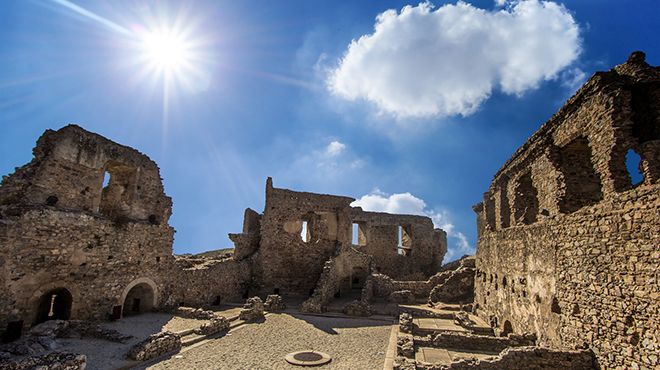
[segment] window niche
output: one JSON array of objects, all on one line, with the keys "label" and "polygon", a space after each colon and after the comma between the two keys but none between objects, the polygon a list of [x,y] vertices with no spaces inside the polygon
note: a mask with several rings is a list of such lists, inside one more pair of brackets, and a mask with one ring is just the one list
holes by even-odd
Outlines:
[{"label": "window niche", "polygon": [[412,250],[412,238],[411,229],[410,225],[397,225],[397,254],[404,256],[409,256]]},{"label": "window niche", "polygon": [[105,167],[103,175],[102,185],[99,208],[99,212],[111,217],[115,217],[125,215],[130,209],[136,190],[137,168],[116,162],[108,162]]},{"label": "window niche", "polygon": [[596,203],[603,199],[602,186],[600,176],[595,170],[592,161],[592,152],[587,138],[582,136],[575,139],[560,149],[560,168],[564,178],[565,186],[565,192],[560,200],[559,208],[562,213],[571,213],[576,211],[585,206],[591,205]]},{"label": "window niche", "polygon": [[351,234],[352,244],[355,246],[364,246],[367,244],[366,229],[366,223],[362,222],[353,222],[352,225]]},{"label": "window niche", "polygon": [[636,187],[644,182],[644,174],[642,168],[641,169],[642,160],[641,156],[635,151],[633,149],[629,149],[626,154],[625,160],[627,172],[630,180],[630,184],[632,187]]},{"label": "window niche", "polygon": [[537,189],[534,187],[530,171],[519,177],[515,188],[514,209],[514,216],[517,223],[529,225],[537,221],[538,209],[539,208],[538,201],[538,194]]}]

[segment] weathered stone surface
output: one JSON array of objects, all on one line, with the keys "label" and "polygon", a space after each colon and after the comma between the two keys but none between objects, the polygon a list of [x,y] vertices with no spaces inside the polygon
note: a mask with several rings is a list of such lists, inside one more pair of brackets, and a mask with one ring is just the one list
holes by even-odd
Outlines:
[{"label": "weathered stone surface", "polygon": [[354,300],[343,307],[343,311],[346,315],[353,316],[367,317],[374,314],[374,310],[372,306],[367,302],[360,300]]},{"label": "weathered stone surface", "polygon": [[400,291],[395,291],[390,294],[388,298],[389,302],[402,303],[414,303],[415,301],[415,297],[413,293],[409,290],[398,290]]},{"label": "weathered stone surface", "polygon": [[0,358],[0,369],[7,370],[85,370],[87,363],[86,356],[66,353],[55,352],[40,356],[36,356],[18,359],[4,359]]},{"label": "weathered stone surface", "polygon": [[209,335],[218,333],[228,331],[230,327],[230,323],[225,317],[219,316],[215,316],[210,318],[208,323],[203,324],[198,328],[193,331],[197,334],[204,335]]},{"label": "weathered stone surface", "polygon": [[[660,346],[660,290],[658,270],[660,231],[660,68],[648,66],[642,53],[633,53],[627,62],[607,72],[598,72],[506,162],[496,175],[482,202],[474,207],[477,214],[478,233],[475,311],[500,333],[517,332],[536,332],[541,344],[556,347],[586,347],[592,349],[601,367],[609,369],[654,368],[657,364],[657,353]],[[626,167],[626,155],[630,149],[641,156],[640,169],[645,177],[640,184],[633,184]]]},{"label": "weathered stone surface", "polygon": [[264,317],[264,305],[262,300],[258,297],[252,297],[247,300],[239,314],[239,319],[251,322],[262,320]]},{"label": "weathered stone surface", "polygon": [[285,310],[286,309],[286,305],[283,300],[281,296],[277,295],[268,295],[264,304],[264,309],[269,312],[280,312]]},{"label": "weathered stone surface", "polygon": [[413,330],[413,318],[411,314],[407,313],[401,313],[399,316],[399,330],[403,333],[407,333],[412,334]]},{"label": "weathered stone surface", "polygon": [[154,334],[143,341],[137,344],[130,349],[127,356],[130,359],[138,361],[144,361],[164,355],[168,353],[180,350],[182,346],[181,339],[178,334],[167,331],[155,334]]}]

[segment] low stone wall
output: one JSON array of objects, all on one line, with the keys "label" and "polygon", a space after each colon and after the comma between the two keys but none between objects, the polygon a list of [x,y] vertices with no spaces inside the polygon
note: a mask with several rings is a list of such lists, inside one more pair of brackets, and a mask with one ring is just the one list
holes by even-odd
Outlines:
[{"label": "low stone wall", "polygon": [[86,370],[87,360],[85,355],[65,353],[55,353],[51,353],[41,356],[36,356],[19,359],[4,359],[0,358],[0,369],[7,370]]},{"label": "low stone wall", "polygon": [[152,335],[143,341],[137,344],[130,349],[127,356],[130,359],[138,361],[144,361],[158,357],[174,351],[178,351],[182,346],[181,338],[178,334],[167,331]]},{"label": "low stone wall", "polygon": [[262,300],[258,297],[252,297],[247,300],[239,314],[239,319],[247,321],[252,322],[260,320],[264,318],[264,305]]},{"label": "low stone wall", "polygon": [[209,320],[217,316],[214,311],[208,310],[204,310],[200,308],[184,307],[179,307],[174,310],[174,314],[180,317],[196,319],[205,320]]},{"label": "low stone wall", "polygon": [[432,337],[415,338],[415,344],[419,346],[441,348],[462,349],[493,352],[500,352],[509,347],[516,347],[531,346],[535,345],[536,336],[532,334],[518,335],[514,334],[510,334],[506,337],[497,337],[458,332],[451,332],[447,331],[438,334]]},{"label": "low stone wall", "polygon": [[349,316],[355,316],[366,317],[370,316],[374,314],[374,309],[369,303],[362,300],[356,300],[349,303],[343,307],[343,313]]},{"label": "low stone wall", "polygon": [[401,313],[399,317],[399,330],[404,333],[410,333],[410,335],[413,331],[413,318],[411,314],[407,313]]},{"label": "low stone wall", "polygon": [[401,290],[399,291],[395,291],[391,293],[388,299],[388,301],[397,303],[410,304],[415,303],[415,297],[411,290]]},{"label": "low stone wall", "polygon": [[209,322],[202,325],[198,328],[194,330],[195,333],[201,335],[208,335],[215,334],[221,332],[228,331],[230,326],[229,321],[225,317],[220,316],[214,317],[209,320]]},{"label": "low stone wall", "polygon": [[434,286],[429,295],[429,302],[436,302],[453,303],[460,302],[472,302],[474,295],[474,285],[475,269],[472,267],[462,267],[452,272],[443,283]]},{"label": "low stone wall", "polygon": [[543,347],[520,347],[505,349],[500,355],[492,359],[482,360],[471,359],[454,362],[448,365],[432,364],[411,360],[404,357],[398,357],[394,363],[393,370],[472,370],[476,369],[485,370],[518,370],[522,369],[529,370],[546,370],[550,369],[573,370],[583,370],[596,369],[593,353],[589,350],[556,350]]},{"label": "low stone wall", "polygon": [[283,311],[286,309],[286,305],[280,295],[268,295],[264,304],[264,309],[269,312],[278,312]]},{"label": "low stone wall", "polygon": [[397,337],[397,356],[403,356],[409,358],[415,358],[415,354],[414,341],[413,335],[409,334],[399,334]]}]

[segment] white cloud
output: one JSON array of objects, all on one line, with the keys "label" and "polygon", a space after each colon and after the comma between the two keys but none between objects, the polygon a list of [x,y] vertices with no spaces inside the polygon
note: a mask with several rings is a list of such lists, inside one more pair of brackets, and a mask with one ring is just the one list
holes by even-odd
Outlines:
[{"label": "white cloud", "polygon": [[576,60],[580,52],[579,28],[567,8],[551,1],[523,0],[510,2],[505,8],[488,11],[460,1],[455,4],[444,5],[436,9],[429,2],[404,7],[401,11],[387,10],[377,16],[373,32],[352,41],[337,67],[329,72],[327,82],[328,88],[333,94],[351,101],[364,99],[373,103],[382,111],[400,118],[421,118],[472,114],[495,88],[507,93],[518,95],[537,87],[541,81],[556,78],[557,74]]},{"label": "white cloud", "polygon": [[344,152],[345,148],[346,150],[346,145],[338,141],[332,141],[332,142],[328,144],[325,151],[328,156],[333,157],[337,156]]},{"label": "white cloud", "polygon": [[474,249],[469,243],[465,235],[461,231],[456,231],[448,212],[443,210],[437,211],[427,208],[426,202],[408,192],[395,194],[388,194],[383,192],[378,189],[374,189],[370,194],[365,195],[354,201],[351,205],[355,207],[361,207],[364,211],[383,212],[401,214],[406,214],[426,216],[431,218],[436,228],[440,228],[447,232],[449,239],[449,244],[447,253],[445,257],[445,261],[450,261],[460,257],[465,254],[474,254]]}]

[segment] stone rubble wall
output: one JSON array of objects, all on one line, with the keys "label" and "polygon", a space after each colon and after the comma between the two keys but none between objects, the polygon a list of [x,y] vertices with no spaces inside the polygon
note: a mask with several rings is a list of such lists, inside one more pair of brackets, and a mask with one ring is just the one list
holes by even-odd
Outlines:
[{"label": "stone rubble wall", "polygon": [[[545,124],[521,147],[496,175],[482,203],[476,205],[478,234],[475,310],[478,315],[490,322],[497,332],[535,332],[541,344],[556,347],[586,347],[592,349],[601,367],[609,369],[652,368],[660,364],[657,353],[660,348],[660,289],[658,272],[660,236],[660,186],[658,169],[660,165],[660,68],[647,65],[642,52],[634,52],[627,62],[608,72],[598,72]],[[642,157],[640,166],[645,178],[641,184],[633,184],[626,168],[626,154],[632,149]]]},{"label": "stone rubble wall", "polygon": [[286,310],[286,305],[283,300],[281,296],[277,295],[268,295],[265,302],[264,303],[264,309],[269,312],[280,312]]},{"label": "stone rubble wall", "polygon": [[85,355],[55,352],[49,354],[18,359],[14,358],[0,358],[0,369],[7,370],[85,370],[87,365],[87,360]]},{"label": "stone rubble wall", "polygon": [[252,297],[247,300],[239,314],[239,319],[244,320],[248,322],[253,322],[258,321],[263,319],[265,314],[263,301],[258,297]]},{"label": "stone rubble wall", "polygon": [[510,334],[506,337],[498,337],[458,332],[451,332],[447,331],[431,336],[415,338],[414,342],[417,346],[441,348],[496,352],[500,352],[507,348],[511,347],[534,346],[535,344],[536,336],[532,334],[522,335]]},{"label": "stone rubble wall", "polygon": [[593,353],[588,350],[557,350],[540,347],[517,347],[505,349],[499,356],[492,359],[478,360],[472,359],[462,360],[446,365],[425,363],[400,357],[395,360],[394,370],[470,370],[474,369],[487,370],[518,370],[522,368],[529,370],[559,369],[564,370],[586,370],[595,369]]},{"label": "stone rubble wall", "polygon": [[230,323],[225,317],[221,316],[215,316],[210,318],[208,323],[203,324],[198,328],[194,330],[195,333],[201,335],[210,335],[222,332],[228,331],[230,327]]},{"label": "stone rubble wall", "polygon": [[[360,252],[354,248],[348,245],[342,245],[336,252],[336,256],[326,261],[323,271],[312,296],[302,304],[301,311],[306,312],[320,313],[324,311],[324,307],[332,300],[336,293],[349,292],[352,288],[352,282],[355,277],[365,279],[371,270],[372,262],[371,257]],[[364,276],[353,276],[357,270]]]},{"label": "stone rubble wall", "polygon": [[151,335],[146,339],[132,347],[128,352],[127,357],[132,360],[139,361],[144,361],[168,354],[168,353],[180,350],[182,346],[181,337],[175,333],[167,331]]}]

